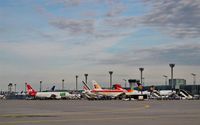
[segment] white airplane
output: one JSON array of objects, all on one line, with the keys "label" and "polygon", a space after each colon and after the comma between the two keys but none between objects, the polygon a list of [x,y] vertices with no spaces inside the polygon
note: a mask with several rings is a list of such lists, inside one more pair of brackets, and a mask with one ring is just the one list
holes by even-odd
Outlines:
[{"label": "white airplane", "polygon": [[44,99],[71,99],[80,98],[75,94],[71,94],[68,92],[54,92],[56,91],[48,92],[38,92],[32,88],[30,84],[27,84],[27,91],[28,95],[35,98]]},{"label": "white airplane", "polygon": [[84,90],[83,94],[89,99],[96,99],[109,98],[111,99],[116,98],[120,98],[120,96],[125,95],[126,90],[122,89],[121,86],[117,88],[113,89],[102,89],[100,85],[95,81],[94,80],[92,81],[93,85],[93,89],[89,89],[91,88],[83,81],[82,81],[84,85]]},{"label": "white airplane", "polygon": [[93,93],[89,86],[83,81],[82,81],[84,85],[83,88],[84,91],[82,93],[84,98],[90,100],[97,100],[102,98],[104,96],[98,95],[95,93]]}]

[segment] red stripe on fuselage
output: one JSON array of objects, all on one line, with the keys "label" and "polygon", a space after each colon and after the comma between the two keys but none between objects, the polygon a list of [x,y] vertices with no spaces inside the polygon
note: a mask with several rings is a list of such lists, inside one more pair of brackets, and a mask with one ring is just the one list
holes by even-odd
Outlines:
[{"label": "red stripe on fuselage", "polygon": [[122,90],[93,90],[90,92],[125,92]]}]

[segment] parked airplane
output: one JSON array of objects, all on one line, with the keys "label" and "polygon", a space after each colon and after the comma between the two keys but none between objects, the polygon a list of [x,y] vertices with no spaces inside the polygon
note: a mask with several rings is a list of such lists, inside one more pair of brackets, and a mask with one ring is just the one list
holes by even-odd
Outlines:
[{"label": "parked airplane", "polygon": [[106,99],[122,98],[123,95],[125,95],[126,90],[122,89],[123,88],[107,89],[102,89],[100,85],[95,81],[94,80],[92,81],[93,85],[93,89],[90,89],[88,85],[83,81],[82,81],[84,85],[84,90],[83,94],[89,99],[99,99],[106,98],[104,99],[108,98]]},{"label": "parked airplane", "polygon": [[[142,90],[141,86],[138,86],[138,88],[139,90],[130,89],[128,90],[124,90],[125,92],[125,99],[130,99],[128,100],[137,99],[143,99],[141,100],[146,99],[148,98],[149,95],[150,97],[150,92],[146,91],[140,91]],[[121,87],[120,85],[121,89],[124,89]]]},{"label": "parked airplane", "polygon": [[48,92],[38,92],[32,88],[30,84],[27,84],[27,91],[28,95],[35,98],[44,99],[70,99],[79,98],[78,96],[74,94],[70,94],[69,92],[54,92],[56,91]]},{"label": "parked airplane", "polygon": [[113,85],[115,86],[114,89],[102,89],[100,85],[95,81],[94,80],[92,81],[94,89],[93,88],[92,92],[102,95],[107,96],[114,98],[118,97],[125,94],[127,91],[120,86],[122,85],[117,84]]},{"label": "parked airplane", "polygon": [[98,95],[98,94],[92,92],[91,88],[83,81],[81,82],[84,84],[83,89],[84,91],[82,93],[84,98],[86,98],[90,100],[96,100],[101,99],[104,97],[102,95]]}]

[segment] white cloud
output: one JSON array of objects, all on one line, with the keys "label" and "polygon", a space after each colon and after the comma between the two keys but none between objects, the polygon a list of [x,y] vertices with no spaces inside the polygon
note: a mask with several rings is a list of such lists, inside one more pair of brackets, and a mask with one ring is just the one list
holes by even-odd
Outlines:
[{"label": "white cloud", "polygon": [[144,49],[143,48],[137,49],[129,49],[128,52],[122,52],[112,56],[111,58],[107,59],[101,61],[101,63],[106,64],[114,64],[118,65],[120,64],[132,66],[143,65],[160,65],[160,64],[173,62],[182,65],[200,65],[200,54],[199,56],[200,50],[200,44],[196,43],[198,44],[192,43],[194,44],[176,44],[159,46],[155,47],[151,47]]},{"label": "white cloud", "polygon": [[80,20],[66,19],[58,19],[60,18],[52,20],[51,19],[50,24],[51,24],[60,29],[62,29],[68,31],[70,34],[75,35],[80,35],[82,33],[90,34],[94,33],[94,20],[84,19],[82,20],[78,19]]},{"label": "white cloud", "polygon": [[[73,6],[77,6],[81,4],[81,2],[84,2],[81,0],[58,0],[54,1],[50,1],[50,4],[62,4],[66,6],[66,7]],[[49,2],[48,0],[46,1]]]},{"label": "white cloud", "polygon": [[16,43],[6,42],[2,42],[1,41],[0,46],[1,51],[3,51],[11,53],[14,55],[19,56],[21,56],[25,58],[32,59],[38,59],[51,57],[58,56],[63,56],[63,52],[65,51],[64,45],[63,47],[61,44],[42,42],[26,42]]},{"label": "white cloud", "polygon": [[125,11],[126,7],[124,4],[116,2],[115,4],[111,4],[113,5],[111,6],[109,11],[107,12],[106,16],[111,17],[117,16],[122,14],[120,13],[123,13]]},{"label": "white cloud", "polygon": [[153,0],[151,1],[146,2],[149,3],[153,4],[151,12],[144,16],[143,19],[143,23],[154,26],[159,28],[159,30],[165,33],[166,32],[173,36],[181,38],[186,37],[199,37],[200,31],[200,22],[197,20],[200,20],[200,13],[199,15],[200,9],[200,1],[198,0],[191,0],[193,1],[185,0],[175,0],[171,1],[167,0],[160,1],[156,0]]}]

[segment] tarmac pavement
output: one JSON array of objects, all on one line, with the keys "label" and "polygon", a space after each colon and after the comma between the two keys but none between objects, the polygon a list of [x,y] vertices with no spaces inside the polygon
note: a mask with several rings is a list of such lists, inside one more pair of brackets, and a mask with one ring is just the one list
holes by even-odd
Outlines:
[{"label": "tarmac pavement", "polygon": [[137,124],[142,125],[170,125],[200,125],[200,100],[158,100],[136,101],[131,101],[111,100],[107,101],[103,100],[99,101],[77,100],[0,100],[0,125],[6,125],[10,124],[17,125],[86,125],[120,125],[124,124],[129,125],[133,125]]}]

